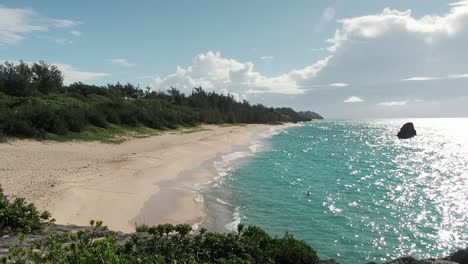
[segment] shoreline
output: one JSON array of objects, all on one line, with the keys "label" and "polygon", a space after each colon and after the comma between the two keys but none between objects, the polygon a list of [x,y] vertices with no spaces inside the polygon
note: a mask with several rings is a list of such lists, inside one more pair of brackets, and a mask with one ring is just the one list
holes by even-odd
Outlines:
[{"label": "shoreline", "polygon": [[275,135],[279,134],[283,130],[289,127],[296,126],[298,124],[289,124],[281,126],[275,127],[255,133],[247,144],[238,145],[233,147],[229,152],[219,154],[216,158],[206,161],[203,166],[213,174],[214,178],[208,182],[199,185],[197,191],[202,197],[206,210],[206,214],[200,225],[210,231],[216,232],[237,231],[237,225],[241,223],[239,209],[234,199],[234,194],[232,189],[224,185],[226,181],[232,180],[233,174],[236,170],[244,166],[253,158],[260,153],[269,149],[269,145],[268,139]]},{"label": "shoreline", "polygon": [[139,139],[133,139],[118,145],[105,144],[94,142],[41,142],[25,140],[17,140],[7,143],[0,144],[0,183],[7,194],[26,197],[27,201],[35,203],[39,209],[50,211],[59,224],[88,225],[91,219],[101,220],[111,229],[126,232],[133,232],[136,224],[154,225],[168,222],[173,224],[184,223],[195,224],[201,222],[206,214],[205,205],[194,196],[194,185],[206,183],[215,177],[203,164],[230,152],[237,146],[248,145],[255,136],[271,129],[279,129],[291,125],[287,124],[282,126],[260,125],[232,126],[203,126],[204,130],[188,134],[168,132],[161,135]]}]

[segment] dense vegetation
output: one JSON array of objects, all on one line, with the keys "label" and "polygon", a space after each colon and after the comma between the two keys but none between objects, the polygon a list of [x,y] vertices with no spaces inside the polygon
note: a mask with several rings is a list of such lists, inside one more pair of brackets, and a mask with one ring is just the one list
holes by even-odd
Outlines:
[{"label": "dense vegetation", "polygon": [[34,205],[30,203],[25,202],[24,198],[17,197],[11,200],[6,198],[0,185],[0,236],[7,233],[17,232],[28,233],[33,231],[40,230],[45,223],[50,220],[50,214],[46,211],[42,212],[38,211]]},{"label": "dense vegetation", "polygon": [[134,235],[126,242],[122,244],[117,242],[116,238],[108,233],[103,239],[96,239],[94,234],[102,228],[102,223],[98,222],[92,231],[79,231],[78,233],[61,235],[51,235],[45,240],[30,248],[23,248],[19,246],[10,248],[10,256],[2,261],[6,263],[80,263],[84,264],[105,263],[282,263],[286,264],[301,263],[318,263],[318,258],[315,251],[303,241],[297,240],[287,233],[284,237],[271,237],[258,227],[247,227],[239,226],[238,233],[210,233],[203,229],[197,234],[190,234],[191,229],[190,225],[180,225],[174,226],[169,224],[161,225],[149,228],[148,233]]},{"label": "dense vegetation", "polygon": [[[318,259],[315,251],[304,242],[294,239],[292,235],[287,234],[283,237],[272,237],[258,227],[246,227],[239,225],[237,233],[210,233],[203,229],[197,234],[191,234],[192,229],[190,225],[174,225],[167,224],[151,227],[143,226],[137,229],[140,233],[134,235],[124,243],[117,241],[116,236],[109,232],[101,239],[94,235],[107,229],[100,221],[91,221],[92,230],[60,235],[50,235],[45,239],[28,248],[20,246],[11,247],[9,256],[0,262],[7,263],[111,263],[287,263],[317,263]],[[23,198],[17,198],[11,201],[5,197],[0,188],[0,234],[21,232],[26,233],[42,229],[44,222],[48,220],[50,216],[47,212],[40,213],[32,204],[25,203]]]},{"label": "dense vegetation", "polygon": [[212,124],[227,123],[268,123],[310,121],[310,116],[297,112],[290,108],[271,108],[260,105],[253,105],[246,101],[236,101],[233,96],[204,91],[201,87],[193,89],[191,95],[185,95],[175,88],[171,88],[166,92],[159,91],[143,90],[131,84],[118,84],[103,86],[88,85],[81,83],[74,83],[67,86],[63,85],[63,76],[56,66],[50,65],[43,62],[35,63],[31,65],[23,62],[17,64],[7,63],[0,65],[0,135],[28,137],[44,137],[50,133],[62,135],[72,132],[81,132],[89,126],[105,128],[112,124],[129,126],[133,127],[144,126],[157,129],[171,129],[181,126],[192,126],[202,123]]}]

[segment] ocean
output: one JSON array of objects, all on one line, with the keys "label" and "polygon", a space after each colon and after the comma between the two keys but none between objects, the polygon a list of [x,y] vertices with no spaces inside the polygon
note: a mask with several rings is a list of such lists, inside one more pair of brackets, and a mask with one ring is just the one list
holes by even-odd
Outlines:
[{"label": "ocean", "polygon": [[[419,258],[443,256],[468,245],[468,118],[452,119],[324,120],[311,122],[261,135],[249,146],[241,146],[229,154],[219,157],[213,165],[219,175],[210,184],[201,190],[208,209],[208,216],[204,224],[217,231],[234,230],[239,222],[259,226],[272,235],[282,236],[286,232],[292,233],[296,238],[304,240],[317,251],[321,259],[333,258],[342,263],[364,263],[368,261],[383,261],[409,255]],[[402,125],[409,121],[413,122],[418,133],[416,137],[406,140],[399,140],[396,135]]]}]

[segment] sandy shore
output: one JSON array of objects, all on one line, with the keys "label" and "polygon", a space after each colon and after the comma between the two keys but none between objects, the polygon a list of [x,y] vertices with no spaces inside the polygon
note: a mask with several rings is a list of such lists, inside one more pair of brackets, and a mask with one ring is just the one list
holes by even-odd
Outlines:
[{"label": "sandy shore", "polygon": [[110,229],[129,232],[134,230],[136,223],[156,224],[163,223],[198,223],[204,217],[204,205],[197,202],[193,195],[193,184],[207,182],[214,176],[212,171],[202,168],[203,163],[231,150],[235,146],[248,144],[255,135],[261,132],[270,130],[273,126],[261,125],[223,127],[213,126],[205,126],[206,130],[192,133],[179,133],[169,132],[159,136],[140,139],[133,139],[118,145],[112,144],[75,142],[67,143],[29,141],[18,140],[0,144],[0,183],[7,194],[22,196],[34,203],[41,209],[50,211],[59,224],[68,224],[87,225],[91,219],[103,220]]}]

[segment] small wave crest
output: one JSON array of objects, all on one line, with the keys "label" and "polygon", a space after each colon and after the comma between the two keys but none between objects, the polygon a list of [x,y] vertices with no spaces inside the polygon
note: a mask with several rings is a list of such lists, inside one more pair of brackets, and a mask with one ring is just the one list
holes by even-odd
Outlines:
[{"label": "small wave crest", "polygon": [[241,219],[239,211],[239,207],[236,207],[233,214],[232,219],[232,221],[225,225],[226,230],[231,231],[231,232],[236,231],[238,226],[241,222]]},{"label": "small wave crest", "polygon": [[233,170],[232,163],[238,160],[252,155],[251,153],[244,151],[239,151],[224,155],[223,155],[220,160],[214,162],[214,168],[215,168],[217,172],[217,176],[214,177],[214,186],[216,186],[220,183],[221,183],[224,178],[229,175],[229,172]]},{"label": "small wave crest", "polygon": [[216,198],[216,201],[221,204],[231,206],[231,207],[233,206],[229,203],[222,200],[218,198]]}]

